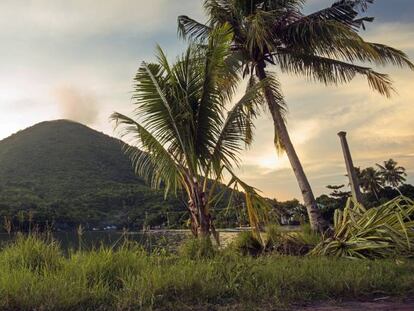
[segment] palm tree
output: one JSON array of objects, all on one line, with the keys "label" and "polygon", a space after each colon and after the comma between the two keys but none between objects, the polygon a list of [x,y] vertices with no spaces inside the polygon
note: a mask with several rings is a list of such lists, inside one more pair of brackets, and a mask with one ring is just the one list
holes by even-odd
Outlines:
[{"label": "palm tree", "polygon": [[405,171],[405,167],[397,166],[397,162],[392,159],[387,160],[389,161],[384,161],[383,164],[384,165],[376,164],[379,169],[379,173],[384,183],[385,184],[390,186],[398,190],[399,192],[398,187],[403,184],[406,180],[407,173],[406,175]]},{"label": "palm tree", "polygon": [[230,30],[227,26],[215,30],[205,46],[191,45],[187,50],[174,64],[170,65],[163,51],[158,47],[157,63],[143,63],[135,76],[134,98],[136,107],[132,118],[115,112],[111,117],[121,129],[121,136],[129,140],[133,146],[126,146],[126,152],[132,160],[136,173],[147,180],[154,188],[163,188],[166,194],[184,192],[188,198],[188,206],[191,217],[192,232],[196,236],[206,237],[213,233],[216,238],[210,208],[221,196],[215,191],[216,185],[223,181],[224,174],[230,175],[230,181],[226,186],[244,191],[247,210],[252,227],[258,231],[259,220],[268,204],[254,189],[239,179],[233,172],[233,167],[239,163],[239,152],[252,142],[252,131],[256,108],[261,99],[260,93],[263,85],[252,86],[242,98],[228,109],[225,108],[231,104],[238,80],[237,69],[231,61],[229,47]]},{"label": "palm tree", "polygon": [[271,79],[272,83],[268,83],[265,88],[264,95],[274,122],[275,134],[274,142],[278,151],[286,151],[300,188],[312,228],[320,231],[324,224],[310,185],[298,156],[291,141],[285,122],[285,103],[277,76],[266,69],[268,65],[278,65],[281,72],[292,73],[305,76],[312,80],[335,85],[349,82],[357,75],[365,76],[371,88],[386,96],[390,96],[393,90],[390,78],[386,75],[355,63],[366,62],[379,65],[390,64],[414,68],[407,55],[400,51],[382,44],[367,42],[358,34],[358,30],[365,27],[365,22],[371,22],[373,18],[359,16],[373,0],[338,0],[330,7],[308,15],[301,12],[305,0],[204,0],[204,7],[209,18],[207,26],[186,16],[179,16],[179,31],[182,36],[201,41],[205,40],[214,27],[226,24],[230,26],[233,32],[232,50],[239,58],[243,66],[243,75],[248,76],[253,86],[255,80]]},{"label": "palm tree", "polygon": [[383,181],[380,172],[379,172],[372,167],[369,167],[362,170],[360,178],[360,185],[363,191],[369,193],[374,194],[378,201],[378,197],[379,191],[383,188],[382,183]]}]

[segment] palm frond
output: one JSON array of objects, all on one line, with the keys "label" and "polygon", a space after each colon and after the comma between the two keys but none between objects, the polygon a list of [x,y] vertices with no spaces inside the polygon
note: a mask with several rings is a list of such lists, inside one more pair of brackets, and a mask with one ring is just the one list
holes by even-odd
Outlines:
[{"label": "palm frond", "polygon": [[249,87],[244,95],[232,108],[228,113],[212,153],[211,158],[212,164],[216,172],[220,171],[223,164],[231,168],[233,163],[237,165],[239,161],[238,155],[243,148],[250,145],[253,140],[253,130],[254,126],[253,121],[256,118],[261,106],[264,106],[262,93],[263,87],[267,81],[262,81]]},{"label": "palm frond", "polygon": [[368,3],[373,3],[373,0],[339,0],[334,3],[331,7],[320,10],[307,16],[303,17],[303,19],[312,20],[333,20],[341,23],[351,28],[358,29],[364,27],[364,22],[372,22],[374,19],[371,17],[367,17],[357,18],[359,14],[359,9],[366,11]]},{"label": "palm frond", "polygon": [[308,54],[288,53],[290,52],[283,53],[282,49],[275,56],[278,60],[281,70],[284,72],[292,73],[305,76],[310,79],[321,82],[327,85],[330,84],[336,84],[334,85],[350,82],[357,74],[366,76],[370,86],[381,94],[390,97],[393,90],[392,83],[388,75],[382,74],[375,71],[370,68],[359,66],[341,61],[324,57]]},{"label": "palm frond", "polygon": [[239,186],[244,193],[246,208],[249,220],[250,225],[257,238],[261,241],[263,241],[261,237],[260,230],[260,225],[267,222],[267,216],[271,206],[267,200],[258,194],[257,190],[253,187],[249,185],[244,182],[234,174],[230,168],[226,167],[224,168],[231,174],[231,179],[227,186],[238,190]]},{"label": "palm frond", "polygon": [[194,41],[205,42],[208,38],[212,29],[208,26],[198,22],[185,15],[178,16],[178,33],[181,38],[193,40]]},{"label": "palm frond", "polygon": [[125,145],[125,151],[131,160],[136,174],[148,182],[153,188],[158,189],[163,186],[166,194],[170,191],[175,193],[181,186],[180,179],[182,175],[182,169],[179,167],[177,159],[174,159],[170,152],[144,127],[134,120],[120,113],[113,113],[110,118],[115,122],[116,128],[121,127],[120,132],[121,137],[125,138],[129,138],[133,145]]},{"label": "palm frond", "polygon": [[[231,72],[225,60],[230,56],[229,43],[231,39],[231,34],[226,26],[215,29],[210,38],[203,63],[204,68],[203,75],[203,86],[202,84],[200,99],[198,104],[195,124],[196,128],[195,145],[198,150],[209,150],[213,149],[223,123],[223,111],[226,100],[232,97],[237,80],[236,73]],[[223,81],[223,76],[227,77],[227,81]]]},{"label": "palm frond", "polygon": [[357,32],[336,21],[312,20],[305,22],[298,22],[288,26],[282,31],[283,35],[283,39],[287,48],[305,54],[325,56],[329,58],[351,62],[369,62],[378,65],[385,65],[389,64],[401,67],[407,67],[414,70],[414,66],[410,61],[407,55],[403,52],[385,45],[365,41],[359,36]]},{"label": "palm frond", "polygon": [[261,54],[265,54],[269,51],[273,51],[275,47],[273,37],[274,39],[273,29],[268,26],[272,23],[273,16],[271,13],[260,10],[255,14],[248,19],[248,28],[249,30],[246,34],[246,40],[245,44],[250,54],[254,55],[258,49]]},{"label": "palm frond", "polygon": [[136,83],[133,98],[135,100],[137,108],[135,109],[136,115],[141,117],[143,125],[163,144],[170,143],[170,149],[176,154],[186,154],[186,147],[182,136],[186,132],[180,126],[176,119],[178,112],[180,112],[180,106],[176,105],[171,105],[168,99],[168,77],[165,76],[165,68],[158,64],[148,64],[144,62],[139,69],[135,78]]},{"label": "palm frond", "polygon": [[377,55],[375,62],[378,64],[385,65],[390,64],[401,67],[407,67],[412,70],[414,70],[414,65],[409,59],[408,55],[402,51],[385,45],[376,43],[366,42],[375,52]]},{"label": "palm frond", "polygon": [[[266,77],[267,83],[266,81],[267,87],[263,91],[264,96],[267,100],[267,104],[276,105],[276,107],[271,108],[270,114],[271,113],[278,110],[283,119],[283,122],[286,122],[286,118],[287,108],[282,91],[281,90],[281,86],[276,74],[274,72],[270,72],[266,71],[265,73],[267,78]],[[275,125],[274,130],[274,144],[277,151],[280,154],[284,152],[284,146],[281,138],[279,134],[279,130]]]},{"label": "palm frond", "polygon": [[210,23],[211,23],[213,27],[221,25],[228,22],[233,16],[234,18],[235,9],[233,1],[219,0],[205,0],[203,4],[204,9],[210,19]]}]

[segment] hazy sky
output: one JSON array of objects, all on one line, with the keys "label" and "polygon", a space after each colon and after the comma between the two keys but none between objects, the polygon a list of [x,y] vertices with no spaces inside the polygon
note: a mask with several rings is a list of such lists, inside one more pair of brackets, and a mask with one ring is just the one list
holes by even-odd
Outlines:
[{"label": "hazy sky", "polygon": [[[128,114],[131,110],[131,92],[132,78],[141,61],[151,61],[155,45],[159,43],[172,58],[182,50],[183,44],[176,37],[176,17],[183,13],[202,20],[201,1],[195,0],[69,0],[0,0],[0,139],[40,121],[64,118],[76,120],[111,135],[114,131],[107,118],[114,110]],[[324,193],[326,184],[346,183],[345,170],[337,132],[346,130],[356,166],[369,166],[392,157],[407,168],[410,182],[414,182],[414,72],[387,67],[378,69],[392,74],[398,93],[388,100],[372,92],[364,79],[356,79],[349,86],[325,87],[294,76],[280,75],[289,110],[288,123],[292,138],[316,194]],[[272,143],[273,131],[269,115],[258,120],[255,142],[251,149],[243,155],[243,166],[239,171],[248,182],[262,190],[266,195],[280,199],[301,198],[288,162],[284,156],[278,159]],[[406,51],[414,61],[414,0],[377,0],[368,13],[376,17],[376,22],[369,25],[363,36],[369,40],[384,43]],[[306,8],[308,12],[330,5],[332,0],[309,0]]]}]

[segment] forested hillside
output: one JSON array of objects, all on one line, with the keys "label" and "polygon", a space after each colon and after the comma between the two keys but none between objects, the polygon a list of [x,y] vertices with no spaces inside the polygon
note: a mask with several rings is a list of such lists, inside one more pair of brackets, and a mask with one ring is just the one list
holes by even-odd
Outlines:
[{"label": "forested hillside", "polygon": [[32,214],[35,222],[41,224],[53,222],[56,228],[67,229],[82,223],[90,227],[100,227],[108,225],[135,227],[142,227],[145,220],[153,225],[161,225],[168,222],[177,226],[185,222],[185,205],[176,198],[164,199],[163,193],[151,190],[143,181],[135,177],[128,158],[122,153],[120,141],[75,122],[64,120],[59,120],[40,123],[10,136],[0,142],[0,213],[2,217],[27,218]]}]

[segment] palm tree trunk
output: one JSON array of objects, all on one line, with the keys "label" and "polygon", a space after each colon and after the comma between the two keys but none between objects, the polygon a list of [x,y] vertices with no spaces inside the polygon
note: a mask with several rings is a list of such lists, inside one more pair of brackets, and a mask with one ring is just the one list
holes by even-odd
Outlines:
[{"label": "palm tree trunk", "polygon": [[192,181],[191,185],[192,191],[189,202],[189,208],[191,216],[192,228],[192,232],[195,236],[200,237],[209,237],[211,232],[212,227],[210,214],[207,211],[207,204],[206,195],[203,191],[198,182]]},{"label": "palm tree trunk", "polygon": [[[310,223],[312,230],[319,231],[323,231],[326,225],[324,219],[323,219],[319,210],[310,185],[297,154],[292,143],[281,112],[275,99],[272,91],[269,87],[265,86],[265,97],[273,119],[275,129],[279,136],[290,162],[303,197],[304,203],[308,213]],[[266,66],[262,63],[257,66],[256,74],[261,81],[267,77],[264,67]]]}]

